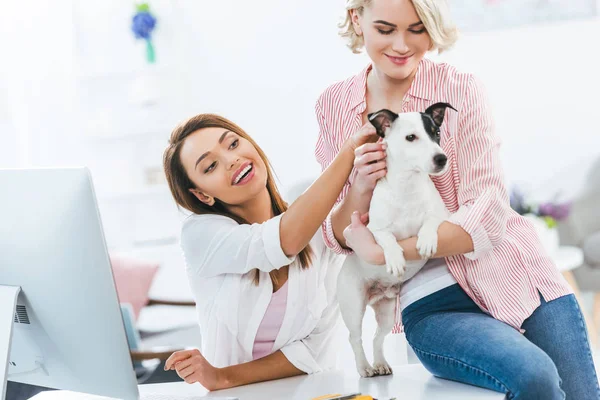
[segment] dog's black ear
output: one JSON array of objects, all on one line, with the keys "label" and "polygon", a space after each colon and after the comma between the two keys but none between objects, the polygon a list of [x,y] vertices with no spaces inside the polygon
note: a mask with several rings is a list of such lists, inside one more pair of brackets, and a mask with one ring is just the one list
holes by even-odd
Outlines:
[{"label": "dog's black ear", "polygon": [[381,137],[385,137],[385,131],[391,126],[394,121],[399,115],[387,109],[383,109],[373,113],[368,114],[368,119],[371,123],[376,129],[377,135]]},{"label": "dog's black ear", "polygon": [[446,108],[449,108],[455,111],[458,111],[448,103],[439,102],[441,103],[436,103],[427,108],[424,113],[430,116],[439,129],[442,124],[444,119]]}]

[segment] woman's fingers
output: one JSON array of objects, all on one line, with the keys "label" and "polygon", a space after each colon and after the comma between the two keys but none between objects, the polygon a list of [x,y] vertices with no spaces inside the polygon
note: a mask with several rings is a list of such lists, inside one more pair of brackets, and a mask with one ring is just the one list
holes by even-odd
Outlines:
[{"label": "woman's fingers", "polygon": [[369,122],[362,126],[358,132],[359,136],[363,138],[367,138],[376,135],[376,128]]},{"label": "woman's fingers", "polygon": [[369,221],[369,214],[368,212],[364,214],[360,217],[361,222],[366,225]]},{"label": "woman's fingers", "polygon": [[376,182],[378,180],[387,175],[387,168],[384,168],[373,172],[368,175],[368,177]]},{"label": "woman's fingers", "polygon": [[189,358],[196,353],[199,353],[199,351],[195,349],[193,350],[184,350],[175,352],[166,360],[165,364],[164,369],[167,370],[171,369],[175,363],[180,362],[184,360]]},{"label": "woman's fingers", "polygon": [[351,214],[351,224],[350,224],[352,228],[361,226],[362,224],[360,217],[360,214],[356,211]]},{"label": "woman's fingers", "polygon": [[358,173],[364,176],[369,176],[369,175],[386,169],[387,165],[385,161],[380,161],[372,164],[362,165],[357,167],[357,169]]},{"label": "woman's fingers", "polygon": [[376,162],[385,160],[387,154],[383,151],[372,151],[374,152],[369,152],[355,158],[354,166],[358,167],[371,164]]},{"label": "woman's fingers", "polygon": [[351,221],[350,228],[359,228],[364,226],[368,220],[368,213],[361,216],[359,212],[357,211],[356,211],[352,213],[351,217]]},{"label": "woman's fingers", "polygon": [[193,364],[194,362],[194,357],[191,357],[182,361],[177,362],[173,365],[176,370],[180,370],[189,366]]},{"label": "woman's fingers", "polygon": [[369,142],[374,142],[379,138],[376,134],[376,130],[371,123],[367,123],[356,132],[352,135],[350,139],[354,148],[356,149],[362,145]]},{"label": "woman's fingers", "polygon": [[177,373],[182,379],[186,379],[187,378],[194,373],[196,369],[194,365],[190,365],[186,367],[181,369],[179,369],[178,368]]},{"label": "woman's fingers", "polygon": [[376,143],[367,143],[363,145],[358,147],[355,151],[355,156],[359,157],[367,153],[379,151],[385,151],[386,145],[383,143],[380,142]]}]

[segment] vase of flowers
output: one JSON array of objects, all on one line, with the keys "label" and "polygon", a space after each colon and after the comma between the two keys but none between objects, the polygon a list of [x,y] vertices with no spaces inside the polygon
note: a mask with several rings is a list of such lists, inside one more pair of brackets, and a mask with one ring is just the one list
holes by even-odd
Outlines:
[{"label": "vase of flowers", "polygon": [[534,202],[527,199],[525,194],[520,190],[516,188],[512,190],[510,198],[510,205],[517,213],[523,216],[532,223],[537,233],[542,244],[550,256],[555,255],[559,247],[559,237],[557,227],[558,222],[567,218],[569,214],[571,206],[571,202],[561,202],[557,200],[558,195],[554,200],[546,202]]}]

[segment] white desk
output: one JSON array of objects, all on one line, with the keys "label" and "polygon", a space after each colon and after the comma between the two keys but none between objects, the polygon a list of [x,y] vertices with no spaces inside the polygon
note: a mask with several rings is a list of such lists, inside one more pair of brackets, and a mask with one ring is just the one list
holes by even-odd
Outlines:
[{"label": "white desk", "polygon": [[[209,393],[199,384],[174,383],[146,385],[139,385],[142,400],[145,394],[158,394],[178,396],[187,395],[192,396],[196,399],[216,399],[229,396],[237,397],[241,400],[275,400],[279,399],[294,400],[307,400],[327,394],[360,392],[385,400],[396,396],[398,400],[429,399],[458,400],[468,400],[505,399],[503,394],[463,384],[434,377],[419,364],[398,366],[394,367],[394,375],[361,379],[356,372],[330,371],[322,373],[267,382]],[[34,400],[99,400],[103,398],[68,392],[55,392],[41,393],[33,397]]]}]

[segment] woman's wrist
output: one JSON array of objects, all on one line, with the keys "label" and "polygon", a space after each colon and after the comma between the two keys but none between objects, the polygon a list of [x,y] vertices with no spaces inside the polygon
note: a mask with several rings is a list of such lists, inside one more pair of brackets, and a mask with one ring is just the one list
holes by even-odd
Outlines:
[{"label": "woman's wrist", "polygon": [[354,164],[355,154],[354,150],[355,148],[351,141],[351,139],[347,139],[343,144],[341,148],[334,161],[334,162],[341,166],[342,165],[346,166],[351,168],[349,172],[350,173],[352,168],[354,168]]},{"label": "woman's wrist", "polygon": [[345,140],[342,146],[341,151],[342,152],[346,152],[351,153],[354,158],[355,152],[355,151],[359,146],[357,145],[355,141],[354,136],[351,136]]},{"label": "woman's wrist", "polygon": [[386,263],[385,256],[383,250],[378,244],[373,250],[371,256],[373,266],[374,265],[385,265]]},{"label": "woman's wrist", "polygon": [[386,264],[385,257],[383,250],[378,244],[374,243],[373,245],[366,245],[362,244],[360,249],[354,250],[357,256],[370,265],[379,266]]},{"label": "woman's wrist", "polygon": [[364,213],[368,211],[373,194],[374,188],[364,186],[360,185],[355,183],[356,184],[351,185],[347,196],[352,196],[354,203],[361,206],[355,210]]},{"label": "woman's wrist", "polygon": [[230,372],[231,372],[229,368],[225,367],[226,368],[218,368],[216,369],[217,377],[217,384],[218,388],[214,390],[216,390],[225,389],[230,388],[235,386],[234,382],[234,378]]}]

